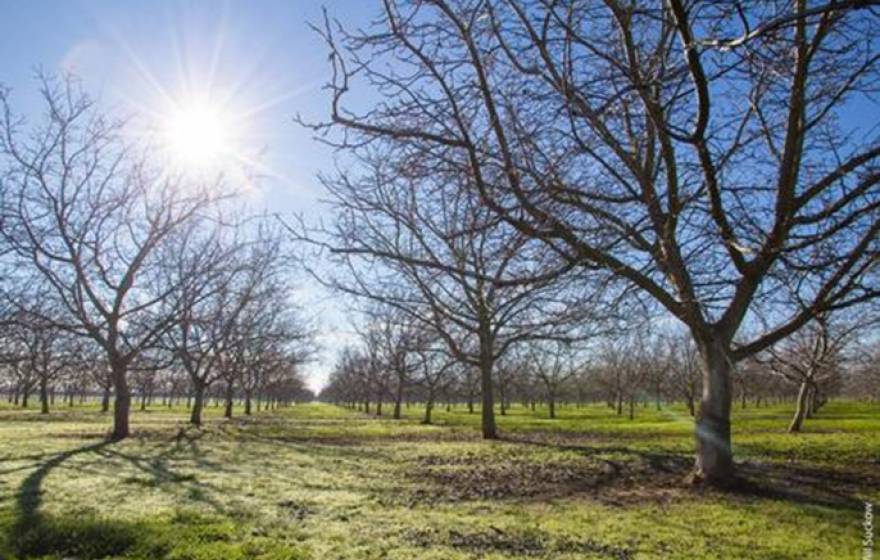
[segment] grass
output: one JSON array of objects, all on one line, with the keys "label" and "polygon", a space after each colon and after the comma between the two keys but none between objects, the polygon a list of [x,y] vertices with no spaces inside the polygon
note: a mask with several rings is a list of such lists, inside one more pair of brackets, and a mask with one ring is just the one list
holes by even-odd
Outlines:
[{"label": "grass", "polygon": [[683,486],[693,447],[692,422],[682,407],[639,408],[633,422],[602,406],[561,407],[558,420],[546,420],[546,411],[517,406],[498,420],[504,439],[488,443],[478,439],[478,415],[461,408],[435,410],[435,426],[420,426],[421,409],[406,407],[404,420],[380,419],[329,405],[302,405],[227,421],[211,406],[202,430],[186,427],[186,410],[158,408],[133,414],[134,437],[114,444],[104,440],[111,419],[92,406],[60,408],[48,416],[0,405],[0,558],[333,559],[459,559],[546,558],[550,559],[733,558],[859,558],[863,500],[880,501],[880,408],[853,402],[831,402],[795,436],[784,433],[791,405],[736,410],[734,440],[736,457],[752,484],[732,494]]}]

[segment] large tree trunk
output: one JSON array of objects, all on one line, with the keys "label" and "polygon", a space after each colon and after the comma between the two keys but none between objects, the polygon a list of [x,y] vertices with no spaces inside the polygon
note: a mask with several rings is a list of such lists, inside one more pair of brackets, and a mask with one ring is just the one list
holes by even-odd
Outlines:
[{"label": "large tree trunk", "polygon": [[41,378],[40,383],[40,390],[41,412],[43,414],[49,414],[49,400],[47,382],[46,378]]},{"label": "large tree trunk", "polygon": [[718,486],[728,485],[734,481],[734,466],[731,447],[730,426],[730,416],[732,399],[731,380],[732,363],[725,345],[717,340],[712,339],[698,342],[703,365],[703,389],[699,412],[696,421],[696,438],[697,450],[694,479]]},{"label": "large tree trunk", "polygon": [[252,413],[252,392],[246,389],[245,394],[245,412],[244,410],[245,415],[250,416]]},{"label": "large tree trunk", "polygon": [[131,397],[129,388],[127,382],[127,364],[115,364],[111,366],[115,393],[114,412],[114,422],[112,436],[113,441],[127,438],[130,434],[129,415],[130,411]]},{"label": "large tree trunk", "polygon": [[484,439],[497,439],[497,432],[494,414],[494,396],[492,375],[493,369],[492,345],[487,339],[481,340],[480,363],[481,403],[482,407],[481,412],[481,421],[482,435]]},{"label": "large tree trunk", "polygon": [[795,433],[800,432],[803,421],[806,415],[810,390],[810,385],[806,382],[801,383],[797,399],[795,412],[788,429],[788,433]]},{"label": "large tree trunk", "polygon": [[553,396],[549,396],[548,398],[549,416],[550,419],[555,419],[556,417],[555,406],[555,399]]},{"label": "large tree trunk", "polygon": [[205,385],[199,381],[195,381],[193,384],[193,403],[191,411],[190,423],[196,426],[200,426],[202,421],[201,416],[204,405],[204,397]]}]

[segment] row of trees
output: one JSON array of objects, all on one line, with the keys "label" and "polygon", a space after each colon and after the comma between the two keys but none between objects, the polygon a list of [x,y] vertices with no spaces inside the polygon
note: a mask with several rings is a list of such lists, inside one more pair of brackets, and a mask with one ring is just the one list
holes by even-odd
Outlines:
[{"label": "row of trees", "polygon": [[[822,319],[869,305],[880,295],[880,136],[852,113],[876,110],[878,14],[872,2],[783,0],[755,3],[670,0],[662,2],[607,1],[451,0],[420,2],[384,0],[382,18],[371,28],[351,32],[329,19],[319,30],[330,51],[331,119],[308,125],[357,164],[324,178],[339,214],[335,227],[319,232],[297,224],[291,230],[329,252],[341,272],[326,283],[362,298],[394,307],[432,330],[453,358],[479,371],[484,437],[496,437],[492,414],[497,364],[512,347],[528,340],[574,341],[594,336],[634,309],[663,314],[684,326],[700,370],[694,479],[724,485],[735,479],[729,419],[738,376],[748,364]],[[794,371],[774,358],[774,371]]]},{"label": "row of trees", "polygon": [[48,393],[59,385],[79,386],[114,395],[113,438],[128,437],[132,379],[136,380],[142,395],[164,388],[187,386],[192,392],[192,423],[200,423],[205,392],[221,383],[230,397],[238,390],[249,403],[254,392],[272,389],[274,398],[291,398],[302,393],[303,382],[298,370],[309,349],[310,334],[291,304],[291,288],[278,233],[261,221],[227,215],[230,198],[221,179],[174,172],[155,150],[133,135],[129,124],[101,111],[73,79],[42,78],[42,117],[33,124],[13,112],[7,91],[0,89],[0,253],[3,331],[0,350],[7,386],[26,402],[32,383],[37,382],[45,411]]},{"label": "row of trees", "polygon": [[[493,373],[494,400],[501,415],[515,402],[534,409],[538,403],[545,405],[550,419],[555,419],[558,405],[605,402],[617,414],[634,418],[639,406],[663,406],[671,402],[685,403],[690,416],[696,416],[702,381],[697,347],[682,333],[654,333],[636,328],[633,333],[602,337],[585,347],[554,341],[531,341],[521,343],[496,363]],[[424,403],[424,423],[431,423],[432,411],[437,402],[464,405],[474,414],[479,395],[479,373],[475,367],[453,357],[442,342],[428,330],[419,330],[412,325],[393,322],[397,314],[384,315],[377,323],[375,310],[358,343],[343,349],[320,399],[382,416],[384,402],[393,405],[392,418],[400,419],[402,404]],[[794,413],[788,431],[800,432],[802,423],[834,396],[843,395],[880,402],[880,345],[863,345],[864,323],[832,324],[819,320],[780,345],[739,366],[734,373],[734,396],[743,408],[781,401],[794,403]]]}]

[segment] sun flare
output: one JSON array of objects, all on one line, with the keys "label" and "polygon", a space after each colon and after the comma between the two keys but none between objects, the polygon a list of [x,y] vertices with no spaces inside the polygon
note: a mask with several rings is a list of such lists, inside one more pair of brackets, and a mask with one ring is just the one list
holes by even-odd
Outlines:
[{"label": "sun flare", "polygon": [[230,120],[220,108],[207,102],[197,101],[178,106],[166,119],[165,127],[165,143],[171,157],[179,164],[187,168],[202,168],[215,166],[221,161],[223,154],[231,150],[232,135]]}]

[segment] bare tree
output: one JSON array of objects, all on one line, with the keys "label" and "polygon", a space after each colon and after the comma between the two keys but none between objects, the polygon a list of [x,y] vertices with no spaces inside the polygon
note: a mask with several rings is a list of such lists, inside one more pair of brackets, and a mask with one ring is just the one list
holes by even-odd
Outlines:
[{"label": "bare tree", "polygon": [[773,372],[799,387],[794,415],[788,429],[790,433],[800,432],[804,419],[811,416],[824,402],[823,391],[828,389],[828,385],[840,379],[842,364],[846,347],[863,324],[856,322],[844,323],[831,321],[828,317],[821,316],[786,340],[768,350],[766,362]]},{"label": "bare tree", "polygon": [[[461,184],[468,179],[439,170],[428,177],[412,154],[364,154],[365,173],[324,178],[337,214],[335,230],[298,235],[329,250],[340,274],[325,282],[335,289],[395,309],[413,323],[436,333],[447,345],[450,354],[463,363],[479,369],[483,437],[495,438],[493,370],[496,362],[516,342],[532,338],[569,338],[575,321],[593,313],[595,286],[585,284],[572,289],[555,283],[559,267],[569,267],[526,236],[492,217]],[[379,390],[386,390],[381,369],[373,379]]]},{"label": "bare tree", "polygon": [[115,392],[113,439],[129,436],[130,393],[127,372],[132,363],[172,326],[177,312],[166,304],[170,293],[178,288],[161,283],[163,276],[162,247],[198,212],[212,202],[213,197],[150,165],[149,158],[124,142],[123,123],[102,114],[72,79],[59,81],[46,78],[41,91],[45,107],[45,121],[26,131],[24,122],[13,115],[7,92],[0,90],[0,155],[4,167],[1,235],[12,251],[7,256],[14,282],[23,285],[35,284],[48,290],[61,313],[39,318],[54,327],[94,340],[105,353]]},{"label": "bare tree", "polygon": [[[857,305],[878,295],[878,199],[880,148],[877,131],[845,115],[850,106],[876,107],[878,14],[874,2],[830,2],[813,5],[804,0],[751,3],[670,0],[648,4],[621,0],[603,2],[502,0],[413,2],[384,0],[384,20],[375,29],[349,33],[329,23],[320,31],[330,48],[332,120],[316,129],[338,128],[343,135],[327,139],[352,151],[381,148],[411,154],[425,170],[457,168],[465,184],[496,216],[575,265],[605,269],[660,305],[688,327],[699,352],[703,371],[702,395],[695,433],[697,445],[694,479],[725,485],[736,478],[730,442],[731,375],[736,362],[772,346],[826,311]],[[346,106],[347,97],[370,86],[379,100],[363,113]],[[743,324],[755,325],[752,338],[737,338]]]},{"label": "bare tree", "polygon": [[568,344],[557,342],[550,343],[532,343],[528,350],[528,366],[532,374],[538,379],[543,390],[543,397],[548,406],[550,419],[556,419],[556,405],[565,385],[579,372],[580,364],[575,349]]}]

